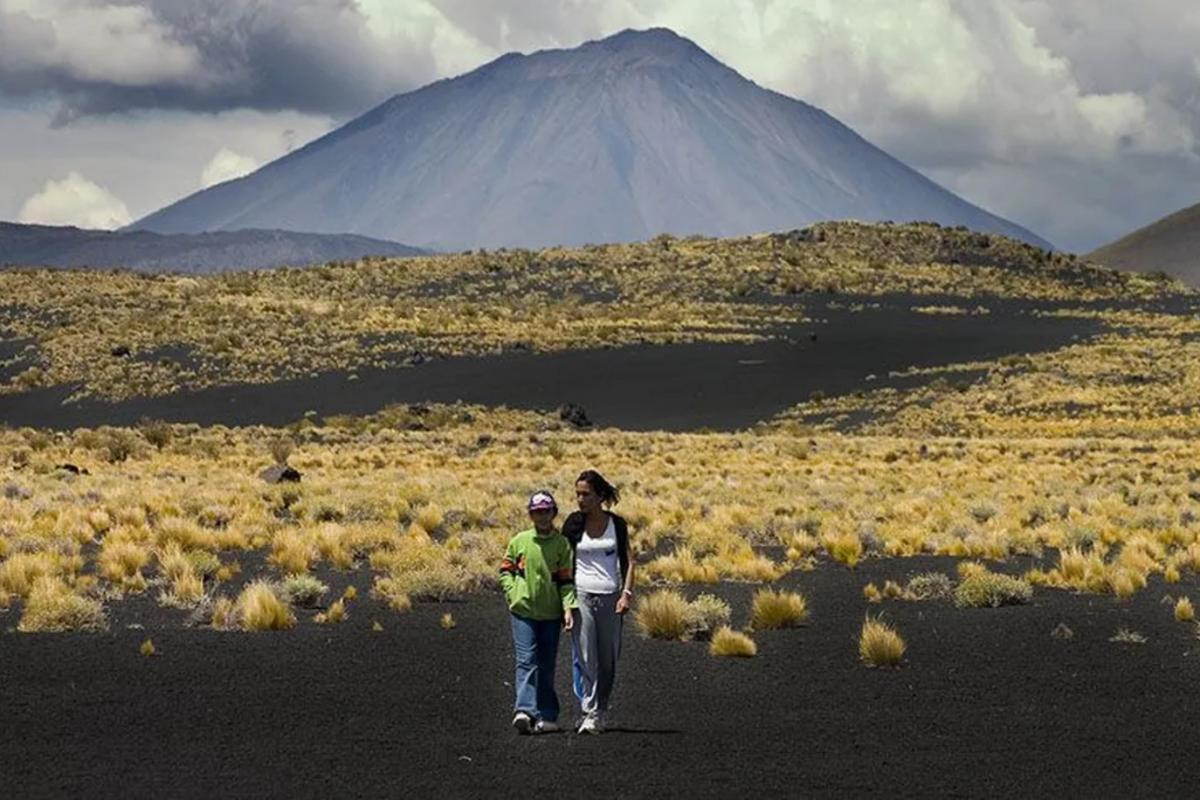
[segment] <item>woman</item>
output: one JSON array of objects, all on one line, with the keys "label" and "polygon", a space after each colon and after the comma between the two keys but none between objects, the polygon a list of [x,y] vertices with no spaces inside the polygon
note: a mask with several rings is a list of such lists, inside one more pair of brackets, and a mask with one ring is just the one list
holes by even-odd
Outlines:
[{"label": "woman", "polygon": [[573,570],[579,618],[572,632],[578,670],[577,690],[584,716],[577,732],[597,734],[604,730],[603,714],[608,710],[619,655],[623,616],[628,611],[633,595],[633,562],[626,521],[607,509],[619,501],[619,491],[595,470],[585,470],[576,481],[576,494],[579,510],[568,516],[563,525],[563,534],[574,548]]}]

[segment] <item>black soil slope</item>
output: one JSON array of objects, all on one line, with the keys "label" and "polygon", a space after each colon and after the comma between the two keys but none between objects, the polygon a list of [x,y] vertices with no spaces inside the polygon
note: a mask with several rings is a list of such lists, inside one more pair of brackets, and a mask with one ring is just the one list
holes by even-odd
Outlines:
[{"label": "black soil slope", "polygon": [[344,372],[261,385],[242,385],[112,404],[87,401],[63,406],[67,388],[0,397],[0,423],[65,429],[102,424],[131,424],[144,417],[204,424],[290,424],[312,410],[319,415],[372,413],[393,402],[464,402],[550,410],[566,403],[580,403],[597,424],[635,430],[737,430],[772,416],[817,391],[832,395],[889,385],[889,371],[962,362],[1058,348],[1101,329],[1095,321],[1033,317],[1022,306],[988,303],[993,313],[976,317],[910,313],[910,305],[930,305],[930,299],[892,299],[880,308],[856,312],[834,309],[809,312],[819,320],[789,332],[790,340],[745,345],[731,344],[650,345],[548,354],[517,353],[478,358],[437,359],[417,367],[392,370],[360,370],[356,381]]},{"label": "black soil slope", "polygon": [[[595,797],[1031,797],[1179,797],[1191,794],[1200,774],[1193,750],[1199,646],[1191,626],[1175,622],[1163,591],[1198,593],[1196,583],[1169,587],[1154,583],[1131,602],[1039,590],[1032,606],[961,611],[944,602],[864,604],[861,585],[935,567],[952,571],[949,560],[867,561],[853,572],[831,565],[786,580],[809,596],[812,618],[804,629],[756,633],[760,656],[749,660],[711,659],[703,644],[646,641],[627,629],[611,733],[592,739],[569,734],[519,739],[507,727],[511,702],[511,654],[505,610],[495,597],[432,605],[398,616],[361,597],[344,624],[327,628],[307,623],[286,633],[238,634],[179,628],[176,612],[157,612],[150,603],[133,616],[118,613],[113,633],[95,636],[0,634],[0,771],[9,797],[418,797],[527,797],[537,794]],[[866,611],[883,611],[908,641],[909,653],[899,670],[868,669],[857,662],[856,633]],[[735,625],[744,622],[753,586],[733,585],[717,589],[733,604]],[[1145,645],[1109,642],[1120,625],[1148,636]],[[144,659],[137,647],[149,634],[161,654]],[[437,618],[449,609],[459,625],[443,632]],[[1050,636],[1061,621],[1075,633],[1069,640]],[[566,700],[565,646],[559,672],[560,695]],[[147,629],[124,628],[136,616]],[[0,619],[15,626],[15,609]]]}]

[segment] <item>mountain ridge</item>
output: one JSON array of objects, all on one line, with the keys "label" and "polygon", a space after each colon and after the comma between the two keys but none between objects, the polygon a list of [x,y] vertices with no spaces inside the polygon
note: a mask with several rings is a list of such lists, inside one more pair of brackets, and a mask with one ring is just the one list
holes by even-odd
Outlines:
[{"label": "mountain ridge", "polygon": [[196,234],[164,234],[148,231],[109,231],[84,229],[73,226],[33,225],[0,221],[0,267],[123,268],[137,271],[203,273],[304,265],[359,258],[370,255],[401,257],[428,254],[426,250],[356,235],[316,234],[276,230],[245,230],[208,232]]}]

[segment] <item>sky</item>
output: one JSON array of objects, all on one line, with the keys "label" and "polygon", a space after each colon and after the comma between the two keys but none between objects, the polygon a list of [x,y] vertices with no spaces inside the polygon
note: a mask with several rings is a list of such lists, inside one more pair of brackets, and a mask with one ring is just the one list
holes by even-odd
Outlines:
[{"label": "sky", "polygon": [[342,124],[393,95],[465,72],[508,52],[573,46],[629,28],[670,27],[762,86],[802,99],[829,112],[880,147],[976,204],[1029,228],[1065,249],[1084,253],[1200,198],[1200,0],[0,0],[0,220],[118,227],[208,185],[239,176]]}]

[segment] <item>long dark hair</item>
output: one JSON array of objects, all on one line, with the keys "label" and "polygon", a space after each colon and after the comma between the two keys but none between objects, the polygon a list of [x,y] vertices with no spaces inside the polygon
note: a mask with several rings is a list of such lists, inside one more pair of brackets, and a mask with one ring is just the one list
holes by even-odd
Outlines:
[{"label": "long dark hair", "polygon": [[576,480],[577,483],[581,481],[588,483],[591,488],[600,498],[603,504],[607,506],[615,505],[619,502],[620,496],[618,488],[609,482],[598,472],[592,469],[587,469],[582,472]]}]

